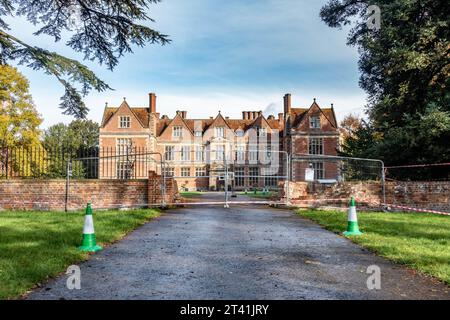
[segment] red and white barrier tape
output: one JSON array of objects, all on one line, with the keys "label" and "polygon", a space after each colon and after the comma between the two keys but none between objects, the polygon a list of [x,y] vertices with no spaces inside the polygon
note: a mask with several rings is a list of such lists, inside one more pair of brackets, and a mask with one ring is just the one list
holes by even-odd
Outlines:
[{"label": "red and white barrier tape", "polygon": [[411,207],[397,205],[391,204],[381,204],[388,207],[392,207],[401,209],[406,210],[420,212],[430,213],[442,215],[446,215],[450,216],[450,213],[446,212],[439,211],[433,210],[422,209]]}]

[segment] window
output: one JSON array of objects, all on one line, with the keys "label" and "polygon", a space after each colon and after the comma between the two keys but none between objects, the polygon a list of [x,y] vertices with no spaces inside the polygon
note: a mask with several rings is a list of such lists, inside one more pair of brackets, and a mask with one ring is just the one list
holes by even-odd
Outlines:
[{"label": "window", "polygon": [[130,128],[130,122],[131,124],[130,116],[120,116],[119,119],[119,128]]},{"label": "window", "polygon": [[324,179],[324,163],[322,162],[314,162],[312,163],[312,167],[314,170],[314,178],[315,180],[320,179]]},{"label": "window", "polygon": [[190,153],[190,146],[182,146],[181,149],[181,161],[190,161],[191,158]]},{"label": "window", "polygon": [[244,177],[245,173],[244,172],[244,168],[236,168],[235,171],[235,186],[238,187],[244,187],[245,183],[244,181]]},{"label": "window", "polygon": [[224,136],[224,127],[216,127],[215,130],[215,137],[218,137],[223,138]]},{"label": "window", "polygon": [[128,161],[122,161],[117,163],[117,178],[120,179],[128,179],[132,177],[132,163]]},{"label": "window", "polygon": [[253,163],[256,163],[258,159],[258,151],[257,146],[254,145],[249,147],[249,161]]},{"label": "window", "polygon": [[250,167],[249,170],[249,186],[252,187],[256,186],[257,188],[258,184],[259,168],[257,167]]},{"label": "window", "polygon": [[310,119],[310,128],[312,128],[317,129],[321,127],[320,122],[320,117],[318,116],[311,116]]},{"label": "window", "polygon": [[202,137],[202,131],[195,131],[195,137]]},{"label": "window", "polygon": [[267,131],[266,128],[260,128],[259,131],[259,135],[265,137],[267,135]]},{"label": "window", "polygon": [[173,129],[173,137],[176,138],[181,137],[182,135],[182,129],[184,129],[180,126],[174,126]]},{"label": "window", "polygon": [[244,131],[240,129],[236,131],[236,136],[239,137],[243,137],[244,135]]},{"label": "window", "polygon": [[165,146],[165,160],[168,161],[173,161],[174,159],[174,146]]},{"label": "window", "polygon": [[240,145],[242,146],[236,146],[236,161],[241,162],[245,162],[245,146]]},{"label": "window", "polygon": [[130,138],[119,138],[116,140],[117,148],[117,154],[120,155],[128,154],[131,152],[132,144],[132,139]]},{"label": "window", "polygon": [[206,176],[206,168],[204,167],[197,167],[196,170],[196,177],[202,177]]},{"label": "window", "polygon": [[201,146],[196,146],[195,149],[195,157],[196,161],[201,162],[205,161],[204,160],[204,156],[203,147]]},{"label": "window", "polygon": [[174,175],[174,168],[172,167],[164,167],[163,170],[165,177],[173,177]]},{"label": "window", "polygon": [[309,141],[309,154],[315,155],[319,155],[323,154],[323,139],[321,138],[310,138]]},{"label": "window", "polygon": [[265,176],[264,180],[265,186],[266,187],[275,187],[277,186],[278,178],[275,176]]},{"label": "window", "polygon": [[216,150],[216,160],[221,161],[225,160],[224,159],[224,145],[217,145]]},{"label": "window", "polygon": [[181,170],[181,176],[184,177],[189,177],[190,175],[190,167],[182,167]]}]

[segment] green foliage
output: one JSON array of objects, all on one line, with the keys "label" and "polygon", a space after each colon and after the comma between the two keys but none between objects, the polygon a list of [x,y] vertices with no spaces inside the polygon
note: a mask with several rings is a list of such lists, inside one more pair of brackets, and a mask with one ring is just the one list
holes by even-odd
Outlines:
[{"label": "green foliage", "polygon": [[352,0],[331,0],[321,11],[321,17],[330,27],[340,27],[353,23],[347,43],[358,47],[360,54],[359,66],[361,73],[360,84],[370,97],[367,110],[370,121],[362,126],[360,132],[356,133],[356,138],[349,138],[345,143],[343,154],[362,157],[374,157],[382,159],[389,165],[450,161],[449,126],[450,96],[448,92],[450,67],[449,16],[448,1],[440,0],[384,0],[375,2],[381,9],[381,29],[377,31],[369,30],[366,25],[366,11],[368,4]]},{"label": "green foliage", "polygon": [[[406,265],[419,271],[439,278],[450,285],[450,217],[423,213],[393,213],[371,212],[358,212],[358,222],[363,235],[350,239],[374,252],[395,262]],[[332,231],[340,234],[346,230],[347,220],[347,212],[321,211],[315,211],[298,211],[299,214],[315,221]]]},{"label": "green foliage", "polygon": [[[90,255],[76,249],[80,245],[83,226],[84,212],[63,213],[59,212],[10,212],[6,211],[1,213],[0,226],[0,299],[15,298],[32,288],[35,284],[44,282],[50,277],[54,277],[65,270],[70,265],[88,259]],[[157,210],[152,209],[148,210],[133,210],[125,212],[116,210],[94,212],[96,237],[99,244],[104,245],[120,239],[135,228],[160,214]]]},{"label": "green foliage", "polygon": [[86,95],[93,89],[103,91],[111,88],[84,65],[77,61],[35,46],[31,46],[17,38],[12,34],[3,16],[23,16],[29,21],[40,28],[33,35],[49,35],[56,41],[62,41],[62,34],[70,36],[65,44],[77,52],[83,53],[85,59],[105,64],[112,71],[117,64],[120,57],[127,53],[132,52],[132,46],[142,47],[147,43],[158,43],[164,45],[170,41],[167,36],[139,23],[145,21],[154,21],[145,13],[150,4],[159,2],[159,0],[98,0],[94,1],[76,0],[55,1],[51,0],[32,1],[22,0],[0,0],[0,64],[5,64],[12,60],[36,70],[41,70],[46,73],[55,76],[65,89],[60,106],[66,114],[81,118],[86,118],[88,109],[83,102],[82,97]]},{"label": "green foliage", "polygon": [[[50,158],[49,165],[46,172],[46,175],[53,178],[61,178],[66,177],[67,165],[67,160],[97,155],[97,151],[99,135],[99,126],[96,122],[89,120],[83,120],[79,119],[73,121],[68,125],[62,123],[51,126],[45,131],[43,139],[43,144]],[[84,178],[87,172],[94,172],[95,168],[92,167],[99,165],[97,161],[85,160],[73,161],[72,174],[72,178]]]}]

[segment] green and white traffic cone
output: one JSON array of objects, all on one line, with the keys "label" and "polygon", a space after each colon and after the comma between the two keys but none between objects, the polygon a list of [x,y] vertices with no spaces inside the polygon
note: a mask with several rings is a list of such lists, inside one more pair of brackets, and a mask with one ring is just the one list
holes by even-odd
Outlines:
[{"label": "green and white traffic cone", "polygon": [[96,252],[102,249],[102,247],[98,246],[96,243],[96,241],[94,229],[94,225],[92,211],[91,203],[88,203],[86,209],[83,233],[82,245],[77,248],[81,251],[92,252]]},{"label": "green and white traffic cone", "polygon": [[358,225],[356,207],[355,201],[353,197],[352,197],[349,204],[348,215],[348,220],[347,231],[343,232],[344,236],[346,236],[361,235],[362,233],[359,229]]}]

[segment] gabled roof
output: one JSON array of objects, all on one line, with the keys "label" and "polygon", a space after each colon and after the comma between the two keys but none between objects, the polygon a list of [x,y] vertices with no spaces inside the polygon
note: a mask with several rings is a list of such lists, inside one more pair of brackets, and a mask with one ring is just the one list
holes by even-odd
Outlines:
[{"label": "gabled roof", "polygon": [[[167,123],[162,129],[158,135],[158,136],[162,134],[166,130],[170,127],[171,127],[173,123],[177,118],[181,119],[182,122],[186,129],[193,135],[193,128],[190,127],[185,120],[180,114],[181,113],[177,113],[175,117],[171,120],[167,119]],[[159,121],[165,121],[163,120],[165,119],[161,120]]]},{"label": "gabled roof", "polygon": [[300,125],[300,123],[304,120],[305,116],[309,113],[309,111],[315,107],[317,107],[320,111],[330,123],[333,127],[337,128],[337,124],[333,108],[322,108],[317,104],[315,100],[314,101],[310,107],[311,108],[292,108],[291,111],[291,123],[292,127],[296,127]]},{"label": "gabled roof", "polygon": [[148,124],[149,108],[140,108],[142,107],[131,108],[125,100],[124,100],[120,106],[118,107],[105,107],[102,120],[102,127],[104,127],[119,109],[125,107],[129,109],[139,122],[144,128],[148,128]]}]

